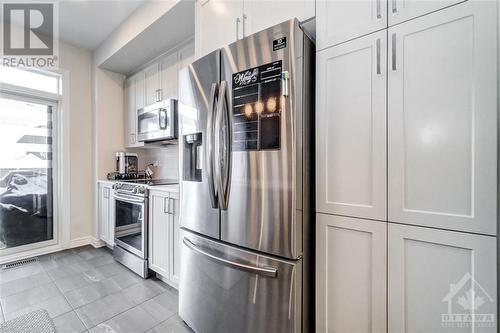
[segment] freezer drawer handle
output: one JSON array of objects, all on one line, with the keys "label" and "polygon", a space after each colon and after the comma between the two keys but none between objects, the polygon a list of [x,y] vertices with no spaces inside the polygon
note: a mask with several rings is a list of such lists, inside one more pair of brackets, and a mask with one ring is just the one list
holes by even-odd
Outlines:
[{"label": "freezer drawer handle", "polygon": [[203,250],[195,246],[192,242],[185,238],[183,238],[183,243],[190,249],[198,253],[207,257],[212,260],[232,268],[270,277],[275,278],[277,277],[278,269],[271,267],[258,267],[235,262],[222,258],[218,257]]}]

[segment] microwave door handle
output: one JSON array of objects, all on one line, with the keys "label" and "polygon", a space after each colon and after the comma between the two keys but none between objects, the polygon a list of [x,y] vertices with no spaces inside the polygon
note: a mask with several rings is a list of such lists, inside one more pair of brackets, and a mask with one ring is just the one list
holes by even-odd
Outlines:
[{"label": "microwave door handle", "polygon": [[[166,109],[160,108],[159,111],[158,117],[159,125],[159,129],[162,130],[166,129],[167,127],[167,113]],[[162,112],[164,116],[163,118],[164,120],[162,123]]]},{"label": "microwave door handle", "polygon": [[[218,108],[216,118],[215,133],[217,137],[215,149],[216,153],[216,173],[217,177],[216,182],[218,186],[218,189],[220,205],[223,210],[227,210],[228,206],[230,189],[231,163],[231,134],[229,109],[227,101],[227,82],[222,80],[219,90]],[[226,122],[226,129],[221,141],[221,137],[223,122]],[[224,155],[221,164],[221,156],[218,155],[221,153],[221,147]]]},{"label": "microwave door handle", "polygon": [[214,114],[216,110],[215,105],[216,105],[217,83],[213,83],[211,89],[209,104],[207,124],[206,142],[207,150],[206,155],[207,174],[211,204],[212,208],[218,208],[218,205],[216,191],[214,183],[214,153],[213,149],[214,127],[214,122],[215,118]]},{"label": "microwave door handle", "polygon": [[187,238],[183,238],[184,245],[193,251],[210,259],[211,260],[228,267],[239,270],[245,271],[251,273],[265,276],[273,278],[276,278],[278,274],[278,270],[273,267],[262,267],[250,265],[233,261],[217,256],[202,249],[194,244],[189,240]]}]

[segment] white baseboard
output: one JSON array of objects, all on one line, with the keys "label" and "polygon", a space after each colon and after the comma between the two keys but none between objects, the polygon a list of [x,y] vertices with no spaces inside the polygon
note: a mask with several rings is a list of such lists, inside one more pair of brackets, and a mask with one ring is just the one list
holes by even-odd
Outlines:
[{"label": "white baseboard", "polygon": [[85,236],[87,237],[82,237],[70,240],[69,244],[69,248],[73,248],[82,246],[92,244],[93,238],[92,236]]},{"label": "white baseboard", "polygon": [[99,248],[105,246],[106,244],[105,242],[97,238],[93,237],[91,237],[91,240],[89,244],[90,244],[95,248]]}]

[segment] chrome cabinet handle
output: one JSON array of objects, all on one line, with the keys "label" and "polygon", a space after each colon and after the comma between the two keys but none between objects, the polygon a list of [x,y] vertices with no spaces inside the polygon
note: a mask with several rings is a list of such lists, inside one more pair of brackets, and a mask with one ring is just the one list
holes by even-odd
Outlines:
[{"label": "chrome cabinet handle", "polygon": [[239,25],[240,21],[241,21],[239,17],[237,17],[236,20],[236,40],[240,39],[239,38]]},{"label": "chrome cabinet handle", "polygon": [[207,152],[205,156],[206,157],[207,175],[209,188],[210,198],[212,208],[218,208],[217,200],[218,201],[215,187],[214,182],[215,182],[214,177],[213,171],[214,165],[214,154],[213,150],[214,128],[213,123],[215,118],[214,113],[216,109],[214,107],[216,103],[217,88],[217,84],[213,83],[211,88],[210,99],[210,103],[209,108],[207,125],[206,138]]},{"label": "chrome cabinet handle", "polygon": [[380,19],[382,17],[381,12],[381,0],[377,0],[376,5],[377,9],[376,7],[377,13],[377,19]]},{"label": "chrome cabinet handle", "polygon": [[397,70],[396,59],[396,33],[393,33],[392,36],[392,69],[393,71]]},{"label": "chrome cabinet handle", "polygon": [[245,28],[245,24],[247,17],[247,15],[245,14],[243,14],[243,18],[242,27],[243,34],[242,37],[245,37],[246,35]]},{"label": "chrome cabinet handle", "polygon": [[[169,208],[170,214],[175,215],[175,202],[173,198],[169,198]],[[170,202],[171,200],[171,204]]]},{"label": "chrome cabinet handle", "polygon": [[379,37],[376,42],[376,70],[377,74],[381,74],[381,40]]},{"label": "chrome cabinet handle", "polygon": [[398,0],[392,0],[392,13],[397,13],[397,5],[396,1]]},{"label": "chrome cabinet handle", "polygon": [[[228,106],[226,93],[227,87],[227,81],[222,81],[220,85],[217,112],[215,126],[215,133],[216,137],[215,142],[215,164],[216,166],[215,171],[219,202],[220,206],[223,210],[227,210],[229,201],[231,166],[231,131],[229,110]],[[221,145],[222,121],[227,121],[225,135],[222,139],[225,142]],[[224,155],[220,157],[221,147]]]},{"label": "chrome cabinet handle", "polygon": [[187,238],[183,238],[183,242],[185,246],[201,255],[205,256],[215,262],[235,269],[244,271],[269,277],[276,278],[278,271],[275,267],[262,267],[254,266],[232,261],[219,257],[208,252],[198,247],[189,240]]},{"label": "chrome cabinet handle", "polygon": [[164,212],[164,213],[169,214],[170,214],[170,203],[169,198],[164,198],[163,202],[164,210],[163,208]]}]

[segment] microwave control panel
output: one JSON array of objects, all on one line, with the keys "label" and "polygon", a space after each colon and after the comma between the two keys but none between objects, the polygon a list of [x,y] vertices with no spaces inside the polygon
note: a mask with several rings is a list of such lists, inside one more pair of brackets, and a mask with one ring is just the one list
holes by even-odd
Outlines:
[{"label": "microwave control panel", "polygon": [[282,90],[282,61],[280,60],[233,74],[232,78],[233,114],[233,122],[232,126],[233,136],[232,146],[234,151],[269,150],[275,150],[280,149],[281,138],[280,131],[281,124]]}]

